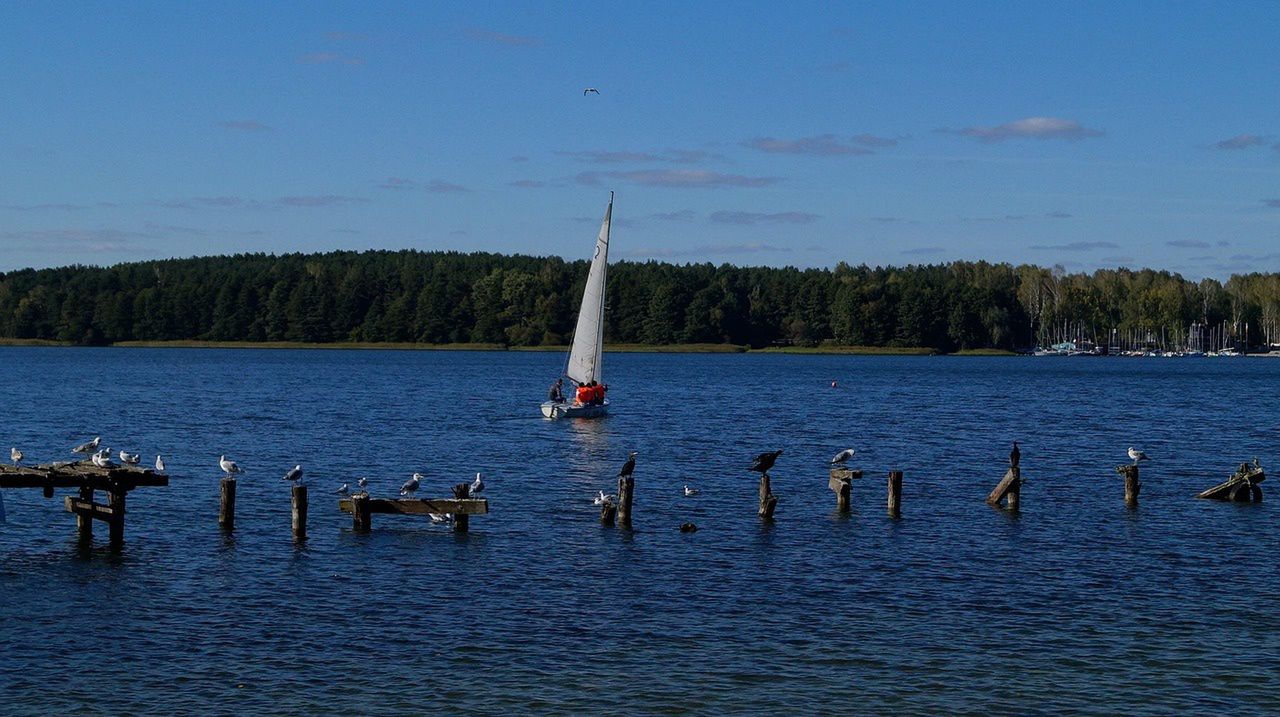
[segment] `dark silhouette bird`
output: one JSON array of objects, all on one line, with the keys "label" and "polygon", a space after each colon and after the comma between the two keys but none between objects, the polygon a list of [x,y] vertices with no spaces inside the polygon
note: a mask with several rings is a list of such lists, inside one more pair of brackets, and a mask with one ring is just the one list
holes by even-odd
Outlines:
[{"label": "dark silhouette bird", "polygon": [[630,477],[634,471],[635,465],[635,458],[637,453],[633,451],[629,453],[629,457],[620,470],[618,477],[623,478]]},{"label": "dark silhouette bird", "polygon": [[774,465],[776,461],[783,451],[781,449],[771,452],[766,452],[758,455],[755,459],[749,470],[763,474],[767,473]]},{"label": "dark silhouette bird", "polygon": [[1009,460],[1010,466],[1015,468],[1019,467],[1020,459],[1020,450],[1017,441],[1014,441],[1009,456]]},{"label": "dark silhouette bird", "polygon": [[599,95],[600,93],[598,89],[594,88],[585,88],[583,94],[585,96],[592,93]]}]

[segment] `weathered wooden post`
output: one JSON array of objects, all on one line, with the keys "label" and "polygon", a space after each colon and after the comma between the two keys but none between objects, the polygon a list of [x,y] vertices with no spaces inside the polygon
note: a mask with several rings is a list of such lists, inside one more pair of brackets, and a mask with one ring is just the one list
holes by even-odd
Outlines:
[{"label": "weathered wooden post", "polygon": [[371,507],[369,493],[358,493],[352,496],[353,532],[366,533],[371,529]]},{"label": "weathered wooden post", "polygon": [[887,512],[890,517],[896,519],[901,517],[900,507],[903,471],[890,471],[888,475]]},{"label": "weathered wooden post", "polygon": [[[461,513],[456,513],[452,515],[453,532],[458,533],[466,533],[469,529],[469,515]],[[455,499],[464,500],[470,498],[470,485],[467,483],[458,483],[453,488],[453,492]]]},{"label": "weathered wooden post", "polygon": [[308,510],[308,489],[306,485],[294,484],[291,489],[292,507],[291,515],[292,519],[292,530],[295,540],[306,540],[306,529]]},{"label": "weathered wooden post", "polygon": [[1124,496],[1125,504],[1131,508],[1137,506],[1141,483],[1139,477],[1139,468],[1136,464],[1130,465],[1121,465],[1116,467],[1116,471],[1124,476]]},{"label": "weathered wooden post", "polygon": [[1020,501],[1020,489],[1022,482],[1020,475],[1020,468],[1012,465],[1006,472],[1002,479],[988,496],[986,502],[991,505],[999,507],[1001,500],[1005,502],[1007,508],[1012,511],[1018,510]]},{"label": "weathered wooden post", "polygon": [[762,473],[760,481],[758,516],[767,520],[772,520],[778,499],[771,491],[770,478],[767,473]]},{"label": "weathered wooden post", "polygon": [[624,477],[619,477],[617,491],[618,500],[617,511],[617,517],[619,526],[630,529],[633,503],[634,483],[633,476],[629,475]]},{"label": "weathered wooden post", "polygon": [[113,487],[108,494],[108,505],[111,510],[111,514],[108,521],[109,529],[109,545],[114,551],[122,548],[124,541],[124,534],[126,503],[126,490]]},{"label": "weathered wooden post", "polygon": [[601,507],[600,518],[602,525],[610,526],[614,526],[618,508],[617,504],[613,501],[607,499],[602,502]]},{"label": "weathered wooden post", "polygon": [[1235,502],[1262,502],[1263,496],[1259,483],[1265,480],[1265,473],[1255,457],[1253,463],[1242,463],[1232,476],[1222,483],[1199,493],[1196,497]]},{"label": "weathered wooden post", "polygon": [[219,524],[225,530],[229,531],[234,529],[234,523],[236,492],[236,478],[228,476],[223,478],[220,484],[221,494],[220,499]]},{"label": "weathered wooden post", "polygon": [[842,468],[831,468],[829,472],[829,489],[836,493],[837,501],[837,512],[846,513],[851,510],[851,480],[862,478],[862,471]]},{"label": "weathered wooden post", "polygon": [[[77,531],[79,542],[86,545],[92,543],[93,529],[93,518],[91,514],[87,513],[76,513]],[[92,487],[84,486],[79,489],[79,496],[81,500],[89,503],[93,503],[94,491]]]}]

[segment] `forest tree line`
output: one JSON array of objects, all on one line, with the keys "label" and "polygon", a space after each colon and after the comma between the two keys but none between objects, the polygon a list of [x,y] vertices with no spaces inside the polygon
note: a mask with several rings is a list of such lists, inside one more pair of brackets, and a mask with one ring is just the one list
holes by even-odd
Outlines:
[{"label": "forest tree line", "polygon": [[[1058,268],[976,262],[888,267],[838,265],[832,270],[622,261],[610,265],[607,292],[607,342],[648,344],[723,343],[754,346],[820,344],[929,347],[943,352],[981,348],[1020,349],[1045,340],[1052,328],[1065,326],[1104,337],[1110,330],[1184,335],[1191,323],[1250,325],[1254,344],[1280,342],[1280,274],[1235,275],[1224,283],[1210,278],[1195,282],[1164,271],[1119,269],[1070,274]],[[518,346],[565,345],[571,338],[588,262],[529,256],[407,250],[275,255],[253,254],[140,262],[108,267],[74,266],[0,273],[0,337],[53,340],[92,345],[134,340],[469,343],[478,342]]]}]

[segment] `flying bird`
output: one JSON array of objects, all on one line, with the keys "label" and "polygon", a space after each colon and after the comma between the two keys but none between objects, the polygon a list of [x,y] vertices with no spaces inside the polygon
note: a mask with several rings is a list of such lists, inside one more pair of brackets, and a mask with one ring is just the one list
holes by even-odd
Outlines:
[{"label": "flying bird", "polygon": [[1020,450],[1018,446],[1018,442],[1014,440],[1009,456],[1009,462],[1011,467],[1019,467],[1020,459]]},{"label": "flying bird", "polygon": [[1137,450],[1130,446],[1127,453],[1130,459],[1134,460],[1134,465],[1137,465],[1139,461],[1146,460],[1150,460],[1148,456],[1143,451]]},{"label": "flying bird", "polygon": [[296,484],[300,484],[303,478],[303,471],[300,465],[294,465],[296,466],[285,473],[282,480],[293,482]]},{"label": "flying bird", "polygon": [[771,452],[766,452],[758,455],[755,459],[749,470],[763,474],[767,473],[774,465],[776,461],[783,451],[781,449]]},{"label": "flying bird", "polygon": [[227,459],[225,455],[221,455],[219,462],[219,466],[228,476],[240,473],[244,473],[243,469],[238,466],[234,461]]},{"label": "flying bird", "polygon": [[117,454],[122,463],[132,465],[136,465],[140,463],[140,454],[131,454],[122,450]]},{"label": "flying bird", "polygon": [[400,490],[400,496],[406,496],[417,493],[422,477],[420,473],[414,473],[409,480],[404,483]]},{"label": "flying bird", "polygon": [[470,498],[474,498],[485,489],[485,484],[481,473],[476,473],[475,479],[470,486],[468,491],[468,495]]},{"label": "flying bird", "polygon": [[699,490],[695,488],[692,488],[686,484],[684,487],[684,495],[687,497],[691,497],[696,496],[699,492]]},{"label": "flying bird", "polygon": [[590,88],[586,88],[583,92],[584,96],[589,95],[587,94],[593,93],[599,95],[600,93],[598,89],[592,87]]},{"label": "flying bird", "polygon": [[632,475],[635,465],[635,458],[637,454],[635,451],[629,452],[629,457],[620,470],[618,477],[624,478]]},{"label": "flying bird", "polygon": [[155,470],[159,472],[165,472],[165,464],[160,455],[158,454],[155,461]]},{"label": "flying bird", "polygon": [[11,447],[11,451],[10,455],[14,466],[18,466],[23,458],[23,453],[15,447]]},{"label": "flying bird", "polygon": [[343,483],[338,489],[333,492],[336,494],[345,495],[349,495],[350,493],[349,485],[347,483]]},{"label": "flying bird", "polygon": [[830,464],[843,464],[852,458],[853,458],[856,452],[854,448],[848,448],[841,451],[831,458]]},{"label": "flying bird", "polygon": [[77,446],[71,450],[76,453],[93,453],[98,447],[100,443],[101,437],[99,436],[92,439],[92,440]]}]

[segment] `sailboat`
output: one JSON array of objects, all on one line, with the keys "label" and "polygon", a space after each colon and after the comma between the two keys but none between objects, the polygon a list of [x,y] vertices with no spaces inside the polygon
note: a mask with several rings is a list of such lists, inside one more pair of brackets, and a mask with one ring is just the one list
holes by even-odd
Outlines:
[{"label": "sailboat", "polygon": [[[610,198],[596,242],[564,375],[575,385],[594,383],[603,384],[601,371],[605,293],[613,193]],[[542,415],[548,419],[567,418],[594,418],[608,414],[609,401],[604,399],[598,403],[578,403],[571,399],[556,402],[549,400],[541,404]]]}]

